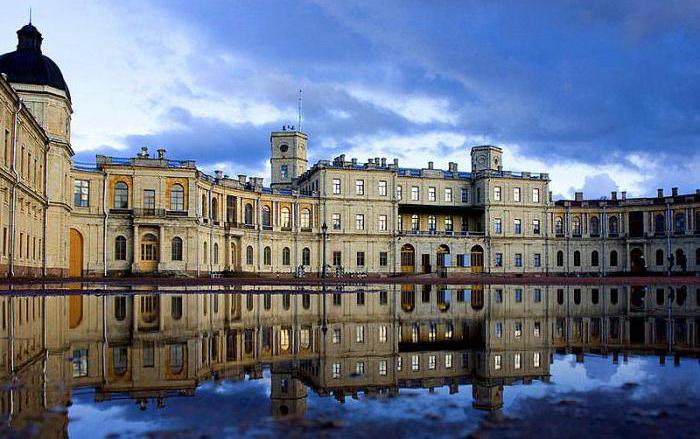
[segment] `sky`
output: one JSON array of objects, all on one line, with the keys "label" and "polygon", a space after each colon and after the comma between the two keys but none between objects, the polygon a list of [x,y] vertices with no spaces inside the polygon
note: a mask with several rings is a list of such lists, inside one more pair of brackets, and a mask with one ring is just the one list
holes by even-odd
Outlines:
[{"label": "sky", "polygon": [[495,144],[504,148],[504,168],[515,171],[549,172],[555,197],[570,197],[581,189],[587,198],[609,197],[612,190],[627,191],[630,196],[655,194],[657,188],[679,187],[682,193],[694,193],[700,185],[700,2],[683,0],[651,1],[408,1],[252,0],[248,1],[134,0],[17,0],[6,6],[0,18],[0,54],[16,48],[16,30],[27,22],[31,5],[34,23],[44,36],[43,51],[59,65],[71,90],[73,105],[72,145],[78,161],[94,161],[95,154],[133,156],[141,146],[166,149],[170,158],[195,160],[204,170],[269,177],[269,133],[287,124],[297,125],[299,89],[303,90],[303,130],[308,133],[310,164],[344,153],[363,162],[370,157],[399,158],[400,166],[427,167],[428,160],[443,168],[455,160],[463,171],[470,168],[469,148],[474,145]]}]

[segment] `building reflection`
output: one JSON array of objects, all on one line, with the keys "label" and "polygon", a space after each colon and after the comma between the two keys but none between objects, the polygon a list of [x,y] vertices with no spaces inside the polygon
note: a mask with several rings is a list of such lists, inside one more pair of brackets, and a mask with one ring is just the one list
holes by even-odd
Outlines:
[{"label": "building reflection", "polygon": [[697,357],[700,344],[700,288],[651,285],[644,287],[608,286],[486,286],[386,285],[367,290],[355,286],[315,292],[268,287],[213,289],[201,294],[183,287],[180,295],[149,289],[108,290],[104,295],[30,296],[0,296],[2,335],[0,343],[0,409],[7,425],[21,431],[40,418],[43,437],[66,436],[68,421],[65,409],[76,392],[94,389],[96,402],[129,397],[142,408],[167,409],[168,398],[193,396],[202,380],[229,380],[260,379],[268,367],[271,375],[271,414],[276,417],[305,416],[309,391],[343,401],[361,394],[394,396],[406,388],[446,388],[454,394],[466,383],[472,386],[472,406],[482,410],[500,409],[507,386],[549,380],[553,353],[571,353],[582,363],[586,353],[610,356],[612,362],[626,361],[629,355],[658,355],[661,363],[670,355],[677,363],[681,357]]}]

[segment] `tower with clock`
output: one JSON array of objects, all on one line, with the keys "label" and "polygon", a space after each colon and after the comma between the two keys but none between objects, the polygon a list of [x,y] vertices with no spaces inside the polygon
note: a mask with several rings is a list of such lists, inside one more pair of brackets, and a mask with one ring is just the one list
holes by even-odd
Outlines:
[{"label": "tower with clock", "polygon": [[472,172],[491,171],[500,171],[502,168],[502,149],[498,147],[489,145],[482,146],[476,146],[471,149]]},{"label": "tower with clock", "polygon": [[275,189],[290,189],[294,180],[304,173],[307,169],[308,165],[307,156],[307,144],[308,138],[306,134],[302,132],[293,130],[287,130],[285,126],[285,130],[272,132],[270,140],[271,148],[271,187]]}]

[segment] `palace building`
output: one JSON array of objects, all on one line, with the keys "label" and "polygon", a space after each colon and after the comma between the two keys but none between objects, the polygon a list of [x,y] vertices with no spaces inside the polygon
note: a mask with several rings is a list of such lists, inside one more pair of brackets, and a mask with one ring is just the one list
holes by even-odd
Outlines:
[{"label": "palace building", "polygon": [[127,158],[97,156],[93,166],[74,163],[70,134],[72,111],[70,91],[57,65],[41,52],[41,33],[31,23],[18,31],[18,49],[0,57],[0,273],[10,276],[74,276],[157,273],[195,276],[216,273],[299,273],[319,274],[336,271],[385,274],[446,272],[529,273],[590,273],[700,271],[700,192],[679,195],[677,189],[648,198],[632,198],[613,192],[608,199],[587,199],[579,192],[574,200],[552,201],[547,173],[505,171],[501,147],[479,146],[471,148],[468,170],[450,162],[447,170],[434,168],[432,161],[423,169],[401,167],[397,160],[374,157],[363,163],[342,156],[308,165],[308,135],[290,128],[270,133],[271,178],[267,187],[260,177],[207,175],[192,161],[171,159],[163,148],[153,152],[144,147],[138,154]]}]

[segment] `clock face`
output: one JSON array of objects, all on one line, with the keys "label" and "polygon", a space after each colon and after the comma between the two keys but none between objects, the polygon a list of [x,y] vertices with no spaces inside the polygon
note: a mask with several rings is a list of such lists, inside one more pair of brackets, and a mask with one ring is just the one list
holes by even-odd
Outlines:
[{"label": "clock face", "polygon": [[287,152],[289,148],[287,144],[282,144],[280,147],[280,151],[283,153],[285,153]]},{"label": "clock face", "polygon": [[480,155],[479,157],[478,155],[477,162],[478,164],[482,165],[486,163],[486,156],[482,155]]}]

